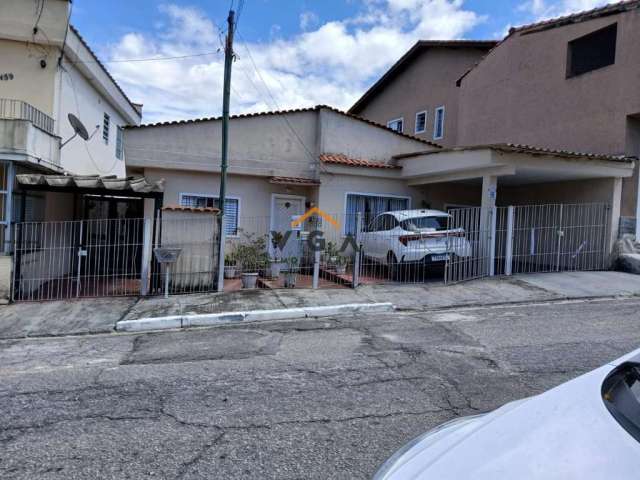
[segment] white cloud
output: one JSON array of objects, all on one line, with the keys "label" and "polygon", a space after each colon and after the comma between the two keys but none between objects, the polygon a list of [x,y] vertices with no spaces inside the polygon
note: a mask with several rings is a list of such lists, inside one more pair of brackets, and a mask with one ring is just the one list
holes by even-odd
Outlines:
[{"label": "white cloud", "polygon": [[[346,109],[363,93],[367,86],[419,39],[445,39],[460,38],[485,19],[472,11],[465,9],[463,0],[363,0],[363,8],[356,17],[321,24],[311,16],[300,20],[303,33],[287,38],[274,34],[268,42],[244,44],[241,25],[235,48],[237,56],[233,72],[232,113],[271,109],[300,107],[323,103]],[[152,121],[220,114],[224,55],[220,54],[187,60],[112,64],[109,68],[133,100],[145,103],[145,121]],[[108,52],[113,59],[141,58],[184,55],[220,49],[220,35],[212,21],[196,8],[165,5],[160,10],[167,18],[150,34],[130,33],[122,37]]]},{"label": "white cloud", "polygon": [[301,30],[305,31],[316,26],[319,22],[319,18],[317,14],[311,11],[304,11],[300,16],[300,26]]},{"label": "white cloud", "polygon": [[616,1],[606,0],[562,0],[558,1],[548,0],[530,0],[520,5],[519,10],[533,15],[536,21],[573,14],[578,12],[590,10],[611,3],[616,3]]}]

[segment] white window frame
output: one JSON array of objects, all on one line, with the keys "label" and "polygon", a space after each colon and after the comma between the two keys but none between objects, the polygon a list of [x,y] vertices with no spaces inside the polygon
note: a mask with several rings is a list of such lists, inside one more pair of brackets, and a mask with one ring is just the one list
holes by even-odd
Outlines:
[{"label": "white window frame", "polygon": [[[355,195],[373,197],[380,197],[389,198],[404,199],[408,200],[407,205],[407,210],[412,210],[412,197],[403,195],[383,193],[360,192],[352,191],[347,191],[344,195],[344,203],[343,208],[344,216],[345,220],[348,214],[347,210],[348,204],[348,199],[349,195]],[[347,236],[346,230],[347,226],[345,221],[342,226],[342,236],[345,237]],[[363,223],[362,228],[366,227]]]},{"label": "white window frame", "polygon": [[[241,197],[227,195],[224,197],[228,200],[236,200],[238,205],[237,209],[236,222],[236,234],[234,235],[225,234],[225,238],[239,238],[241,213],[242,202],[241,201]],[[219,199],[219,195],[208,194],[202,193],[180,192],[179,195],[179,205],[183,207],[183,197],[188,196],[200,197],[204,198]]]},{"label": "white window frame", "polygon": [[[445,106],[440,106],[434,110],[434,128],[433,139],[438,140],[444,138],[445,132],[445,112],[446,114]],[[441,133],[438,137],[438,116],[439,112],[442,112],[441,123]]]},{"label": "white window frame", "polygon": [[118,160],[124,160],[124,128],[120,126],[116,126],[116,148],[115,155]]},{"label": "white window frame", "polygon": [[[403,117],[399,117],[388,121],[387,124],[387,128],[388,128],[400,133],[404,133],[404,128],[405,124],[404,119]],[[391,127],[391,123],[392,124],[397,122],[402,122],[402,128],[401,130],[397,130]]]},{"label": "white window frame", "polygon": [[[415,128],[414,130],[415,134],[419,134],[424,133],[426,132],[427,128],[428,113],[427,110],[423,110],[416,113],[415,120]],[[424,123],[424,127],[422,130],[418,130],[418,116],[422,115],[424,114],[425,119]]]},{"label": "white window frame", "polygon": [[110,132],[111,122],[111,118],[109,114],[105,112],[103,116],[103,140],[106,146],[107,145],[109,144]]}]

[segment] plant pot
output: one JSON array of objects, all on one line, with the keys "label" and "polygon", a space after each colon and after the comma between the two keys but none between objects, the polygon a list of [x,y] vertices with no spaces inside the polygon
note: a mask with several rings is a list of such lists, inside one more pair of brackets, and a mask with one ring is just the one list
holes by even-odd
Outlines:
[{"label": "plant pot", "polygon": [[335,268],[335,273],[338,275],[342,275],[346,274],[346,265],[336,265]]},{"label": "plant pot", "polygon": [[258,273],[244,273],[241,275],[242,287],[242,288],[247,289],[255,289],[258,277]]},{"label": "plant pot", "polygon": [[285,274],[285,279],[284,284],[285,288],[295,288],[297,280],[297,273],[289,273],[289,272]]},{"label": "plant pot", "polygon": [[269,270],[269,276],[271,279],[275,279],[279,277],[282,269],[282,263],[277,262],[271,264]]},{"label": "plant pot", "polygon": [[224,278],[227,279],[231,279],[236,278],[236,270],[237,270],[235,266],[228,266],[224,268]]}]

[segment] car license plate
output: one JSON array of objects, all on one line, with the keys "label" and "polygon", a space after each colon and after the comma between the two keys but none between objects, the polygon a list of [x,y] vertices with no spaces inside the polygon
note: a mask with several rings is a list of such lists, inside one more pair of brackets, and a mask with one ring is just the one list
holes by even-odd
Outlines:
[{"label": "car license plate", "polygon": [[448,254],[443,254],[445,255],[432,255],[431,259],[433,262],[444,261],[448,261],[450,257],[449,256]]}]

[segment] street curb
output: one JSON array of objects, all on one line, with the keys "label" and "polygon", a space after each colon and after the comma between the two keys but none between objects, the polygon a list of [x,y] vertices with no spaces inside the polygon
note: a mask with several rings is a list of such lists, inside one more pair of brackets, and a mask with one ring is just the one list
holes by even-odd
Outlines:
[{"label": "street curb", "polygon": [[294,308],[267,310],[255,310],[243,312],[226,312],[214,314],[209,314],[157,317],[149,317],[132,320],[117,321],[116,330],[122,332],[136,332],[201,327],[248,322],[306,318],[315,318],[362,313],[379,313],[392,311],[395,309],[393,303],[379,303],[344,304],[340,305]]}]

